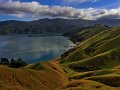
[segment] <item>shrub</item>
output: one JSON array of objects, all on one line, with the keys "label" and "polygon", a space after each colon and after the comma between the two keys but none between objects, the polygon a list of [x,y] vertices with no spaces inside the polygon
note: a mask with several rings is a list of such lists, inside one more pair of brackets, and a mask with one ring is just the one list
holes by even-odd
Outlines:
[{"label": "shrub", "polygon": [[1,58],[1,60],[0,64],[5,65],[9,65],[9,60],[6,58]]},{"label": "shrub", "polygon": [[11,61],[10,66],[14,68],[16,68],[23,67],[27,65],[26,62],[25,62],[20,58],[17,60],[16,60],[12,58]]}]

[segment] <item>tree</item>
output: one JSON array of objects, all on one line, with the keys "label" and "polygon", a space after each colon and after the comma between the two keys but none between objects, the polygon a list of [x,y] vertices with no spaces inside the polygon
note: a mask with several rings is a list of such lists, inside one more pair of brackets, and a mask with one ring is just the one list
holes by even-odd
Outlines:
[{"label": "tree", "polygon": [[23,67],[27,65],[26,62],[24,62],[20,57],[17,62],[17,63],[19,67]]},{"label": "tree", "polygon": [[16,63],[15,59],[13,58],[12,57],[10,65],[11,67],[15,67]]},{"label": "tree", "polygon": [[1,64],[5,65],[9,65],[9,60],[6,58],[1,58]]},{"label": "tree", "polygon": [[16,60],[12,58],[11,61],[11,67],[17,68],[26,66],[27,65],[26,62],[25,62],[20,58],[17,60]]}]

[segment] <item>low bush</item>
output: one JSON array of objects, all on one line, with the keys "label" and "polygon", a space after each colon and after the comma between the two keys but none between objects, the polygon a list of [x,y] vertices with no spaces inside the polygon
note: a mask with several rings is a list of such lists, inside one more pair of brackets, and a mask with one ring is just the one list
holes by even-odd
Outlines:
[{"label": "low bush", "polygon": [[23,67],[27,65],[26,61],[25,63],[20,57],[18,60],[15,60],[13,57],[10,62],[7,58],[1,58],[0,63],[2,65],[9,65],[11,67],[16,68]]}]

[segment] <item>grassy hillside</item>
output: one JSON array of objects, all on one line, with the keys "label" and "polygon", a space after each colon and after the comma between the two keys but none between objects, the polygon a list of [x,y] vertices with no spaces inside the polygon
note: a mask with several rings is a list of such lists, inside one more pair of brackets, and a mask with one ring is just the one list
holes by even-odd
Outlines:
[{"label": "grassy hillside", "polygon": [[120,27],[115,27],[117,28],[113,28],[102,32],[93,36],[92,37],[85,40],[81,43],[79,45],[73,52],[69,53],[69,55],[62,60],[61,63],[71,63],[71,62],[75,64],[90,65],[87,63],[86,62],[94,63],[96,60],[96,62],[100,62],[104,65],[104,63],[104,62],[101,62],[103,59],[105,61],[106,61],[105,64],[106,62],[107,64],[107,60],[117,61],[118,60],[119,62],[120,57],[119,53],[120,55]]},{"label": "grassy hillside", "polygon": [[18,69],[6,67],[7,66],[0,66],[0,90],[53,90],[57,89],[55,90],[60,90],[59,87],[60,87],[64,84],[63,83],[68,81],[68,80],[65,75],[65,74],[60,66],[55,63],[57,62],[46,62],[44,63],[39,64],[41,63],[39,63],[31,65],[29,65],[23,68],[18,68]]},{"label": "grassy hillside", "polygon": [[108,90],[106,89],[113,90],[119,90],[119,88],[115,88],[110,86],[105,85],[101,83],[90,80],[73,80],[70,82],[65,84],[64,86],[64,90]]},{"label": "grassy hillside", "polygon": [[[116,27],[108,29],[109,30],[99,29],[102,30],[98,33],[95,33],[97,30],[95,25],[95,28],[91,29],[91,27],[83,30],[77,33],[78,35],[86,37],[86,39],[81,42],[78,46],[67,53],[66,57],[62,58],[62,60],[60,60],[61,65],[63,66],[65,70],[68,75],[70,81],[67,85],[68,88],[68,86],[72,89],[74,86],[74,89],[73,90],[78,90],[82,87],[79,87],[80,82],[82,82],[81,80],[95,81],[95,83],[101,83],[106,86],[115,87],[117,87],[113,89],[117,89],[119,90],[120,84],[120,27]],[[95,90],[86,85],[88,85],[89,84],[85,85],[90,88],[83,88],[86,90]],[[107,87],[101,86],[105,88],[100,89],[100,88],[96,90],[106,90],[106,88]],[[92,32],[87,32],[90,30]],[[112,90],[112,88],[109,89]],[[99,88],[99,85],[98,86]]]},{"label": "grassy hillside", "polygon": [[87,28],[82,27],[72,31],[65,33],[64,36],[66,36],[70,37],[70,39],[74,42],[80,42],[85,40],[91,37],[92,36],[93,36],[101,32],[109,29],[110,27],[102,25],[96,24],[97,25],[86,27]]}]

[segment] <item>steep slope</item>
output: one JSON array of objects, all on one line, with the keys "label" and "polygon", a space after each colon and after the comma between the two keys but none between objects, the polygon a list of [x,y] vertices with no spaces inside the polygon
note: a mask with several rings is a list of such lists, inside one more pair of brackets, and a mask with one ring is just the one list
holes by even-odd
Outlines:
[{"label": "steep slope", "polygon": [[110,27],[102,25],[96,24],[97,25],[86,27],[85,29],[84,27],[76,29],[76,30],[71,31],[64,34],[62,35],[65,36],[70,37],[70,39],[74,42],[80,42],[85,40],[101,32],[109,29]]},{"label": "steep slope", "polygon": [[63,85],[63,83],[68,81],[64,72],[61,67],[60,68],[58,64],[55,63],[57,62],[47,62],[43,63],[39,64],[41,63],[39,63],[31,65],[29,65],[26,67],[17,69],[4,66],[0,66],[0,90],[60,90],[62,89],[58,89]]},{"label": "steep slope", "polygon": [[120,72],[120,69],[106,69],[102,70],[98,70],[85,72],[81,73],[77,73],[70,77],[71,80],[82,80],[82,79],[86,80],[90,80],[102,83],[105,85],[107,85],[113,87],[120,87],[120,74],[119,76]]},{"label": "steep slope", "polygon": [[64,85],[64,89],[62,90],[108,90],[106,89],[113,90],[119,90],[119,88],[115,88],[110,86],[105,85],[101,83],[90,80],[85,80],[81,79],[83,80],[72,80],[71,82],[67,83]]},{"label": "steep slope", "polygon": [[[65,59],[61,61],[64,62],[70,62],[79,61],[75,63],[79,64],[77,63],[79,62],[83,63],[85,60],[85,62],[91,60],[91,59],[95,59],[95,61],[97,57],[99,58],[105,56],[107,59],[107,54],[110,57],[111,56],[111,59],[119,59],[120,42],[120,27],[115,27],[117,28],[111,28],[113,29],[106,30],[100,33],[95,35],[90,38],[89,38],[81,43],[79,45],[71,54],[70,52],[70,55],[65,58],[63,58]],[[114,54],[112,54],[113,52]],[[112,56],[113,55],[113,58]]]},{"label": "steep slope", "polygon": [[[90,80],[90,82],[95,81],[94,84],[98,83],[100,84],[99,85],[95,85],[97,89],[97,90],[106,90],[107,88],[101,85],[100,86],[101,83],[106,86],[110,86],[109,89],[112,90],[120,89],[120,27],[116,27],[105,30],[104,30],[100,32],[93,35],[93,36],[91,35],[92,31],[97,30],[93,28],[90,33],[86,33],[82,35],[86,37],[88,37],[80,43],[77,47],[69,51],[65,52],[62,56],[65,56],[61,58],[60,63],[64,68],[66,73],[67,73],[70,81],[67,85],[68,90],[70,89],[77,90],[81,89],[81,85],[84,86],[84,85],[86,86],[89,88],[85,88],[83,87],[82,89],[90,90],[96,90],[95,88],[91,87],[90,88],[91,84],[89,85],[88,83],[86,85],[84,84],[82,80],[88,80],[87,82]],[[82,32],[87,32],[83,30],[78,34],[82,34]],[[101,87],[104,87],[104,88],[101,89]],[[116,88],[111,88],[111,87],[115,87]],[[88,28],[87,30],[89,30]],[[94,86],[93,84],[92,86]]]}]

